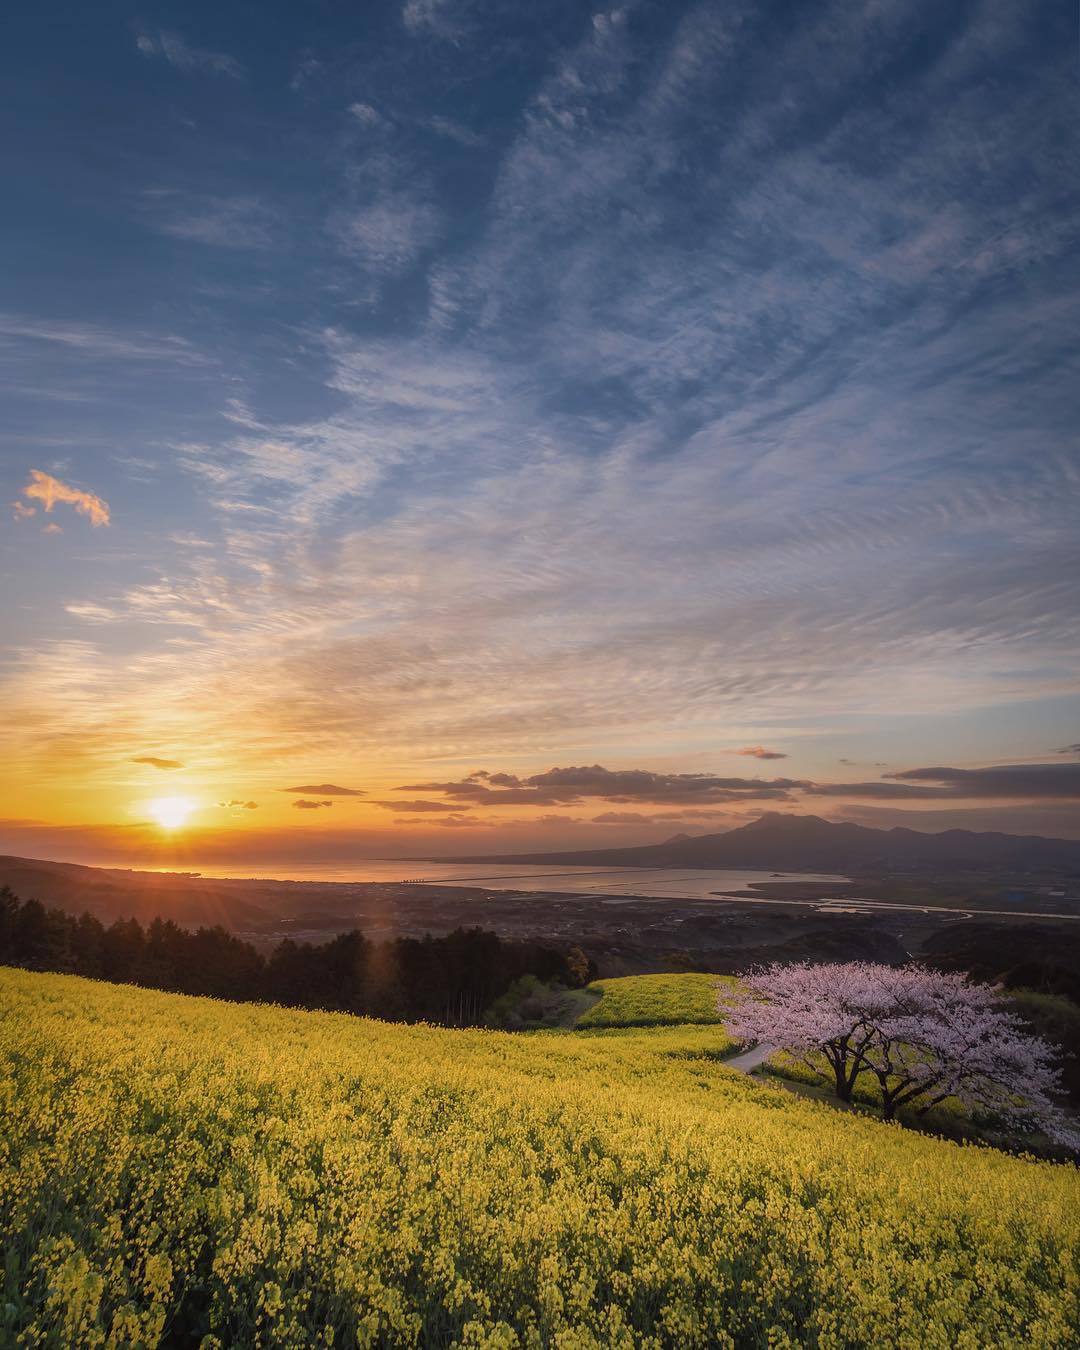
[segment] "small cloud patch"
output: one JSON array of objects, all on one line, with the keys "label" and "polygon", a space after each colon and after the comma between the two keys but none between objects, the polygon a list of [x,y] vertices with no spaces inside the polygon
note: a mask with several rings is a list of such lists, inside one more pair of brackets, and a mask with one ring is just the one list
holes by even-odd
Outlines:
[{"label": "small cloud patch", "polygon": [[[87,516],[93,526],[107,526],[110,522],[110,511],[108,505],[96,494],[73,487],[42,471],[33,468],[30,473],[30,481],[23,490],[23,498],[41,502],[45,512],[50,513],[58,502],[71,504],[76,511]],[[35,514],[36,508],[16,503],[16,517],[21,518]]]}]

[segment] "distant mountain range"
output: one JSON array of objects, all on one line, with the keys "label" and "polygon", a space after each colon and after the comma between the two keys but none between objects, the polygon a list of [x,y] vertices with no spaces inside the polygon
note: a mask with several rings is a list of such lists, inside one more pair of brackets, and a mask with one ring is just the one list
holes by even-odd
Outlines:
[{"label": "distant mountain range", "polygon": [[899,827],[885,830],[846,823],[833,823],[818,817],[769,812],[747,825],[722,833],[695,836],[679,835],[658,844],[637,847],[456,858],[452,861],[662,867],[747,867],[786,871],[847,872],[857,870],[961,870],[991,868],[1011,870],[1080,869],[1080,841],[954,829],[938,833],[927,833]]}]

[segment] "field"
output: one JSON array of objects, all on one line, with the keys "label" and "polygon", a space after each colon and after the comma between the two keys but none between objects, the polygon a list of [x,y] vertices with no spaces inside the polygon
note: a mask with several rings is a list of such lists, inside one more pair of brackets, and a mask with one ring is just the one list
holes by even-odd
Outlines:
[{"label": "field", "polygon": [[1080,1182],[1076,1169],[943,1142],[806,1102],[736,1074],[714,1058],[723,1033],[710,1025],[522,1035],[387,1025],[336,1015],[227,1004],[55,976],[0,969],[0,1230],[4,1235],[0,1345],[380,1346],[848,1346],[961,1347],[1077,1343]]},{"label": "field", "polygon": [[600,1000],[577,1021],[578,1028],[639,1027],[686,1024],[720,1024],[721,1018],[717,1009],[717,985],[734,983],[727,977],[696,973],[640,975],[595,981],[587,987],[601,996]]}]

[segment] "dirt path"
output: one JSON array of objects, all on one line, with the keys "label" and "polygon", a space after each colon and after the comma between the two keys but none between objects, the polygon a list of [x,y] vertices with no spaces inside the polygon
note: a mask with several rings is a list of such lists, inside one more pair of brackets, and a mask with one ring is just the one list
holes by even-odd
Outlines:
[{"label": "dirt path", "polygon": [[724,1066],[734,1068],[752,1077],[757,1081],[785,1090],[795,1095],[817,1101],[837,1110],[851,1112],[855,1109],[854,1104],[840,1101],[824,1087],[813,1086],[797,1080],[789,1080],[776,1075],[761,1075],[756,1072],[778,1048],[767,1043],[757,1043],[749,1049],[731,1058],[724,1060]]},{"label": "dirt path", "polygon": [[557,1018],[553,1025],[558,1028],[570,1030],[574,1028],[579,1019],[600,1000],[602,994],[586,989],[576,989],[567,992],[563,1002],[558,1011]]},{"label": "dirt path", "polygon": [[752,1047],[734,1056],[723,1061],[725,1066],[736,1069],[749,1075],[762,1065],[770,1056],[776,1052],[777,1047],[766,1043],[755,1043]]}]

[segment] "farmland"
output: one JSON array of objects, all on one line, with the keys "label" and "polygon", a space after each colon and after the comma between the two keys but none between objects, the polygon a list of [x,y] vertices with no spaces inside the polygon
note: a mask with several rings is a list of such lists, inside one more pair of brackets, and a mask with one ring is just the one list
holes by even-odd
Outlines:
[{"label": "farmland", "polygon": [[739,1076],[717,1060],[724,1032],[707,1024],[519,1035],[384,1024],[341,1015],[232,1004],[8,969],[0,971],[0,1226],[5,1236],[0,1342],[33,1345],[459,1345],[486,1346],[883,1345],[935,1347],[1072,1343],[1077,1333],[1080,1184],[1076,1169],[948,1143],[831,1110]]}]

